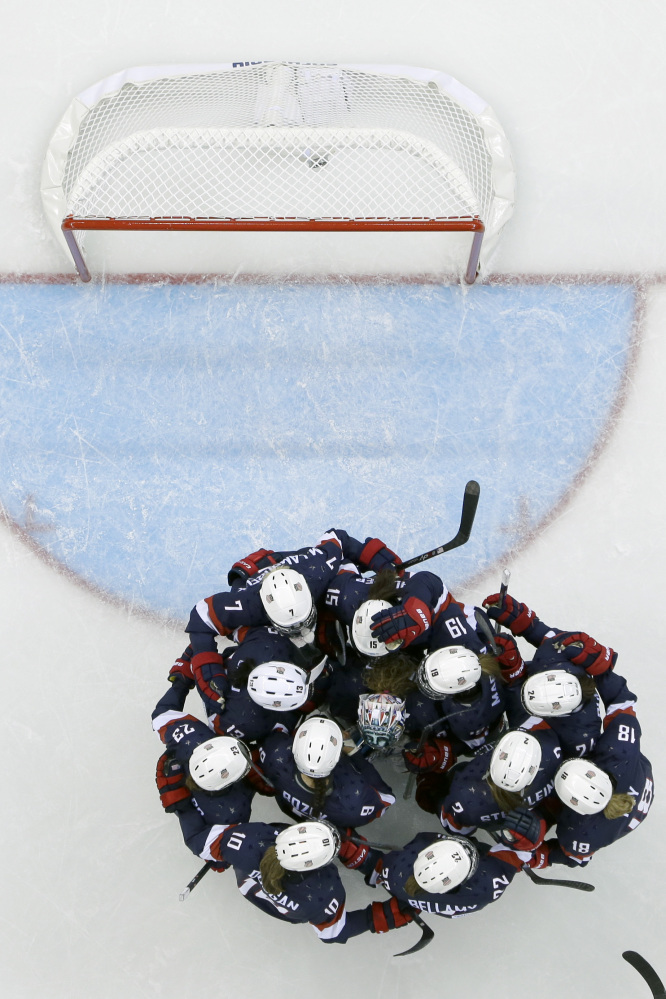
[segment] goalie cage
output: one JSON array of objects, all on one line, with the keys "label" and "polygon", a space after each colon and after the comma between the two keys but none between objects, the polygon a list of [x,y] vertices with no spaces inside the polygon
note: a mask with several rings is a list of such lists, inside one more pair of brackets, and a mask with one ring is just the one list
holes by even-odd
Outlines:
[{"label": "goalie cage", "polygon": [[84,91],[72,102],[51,139],[43,166],[42,193],[44,209],[59,237],[64,237],[81,279],[91,280],[76,231],[97,230],[430,230],[470,232],[473,236],[464,279],[472,284],[489,253],[513,209],[514,175],[507,138],[488,104],[457,81],[440,72],[412,67],[261,62],[204,66],[142,67],[121,72]]}]

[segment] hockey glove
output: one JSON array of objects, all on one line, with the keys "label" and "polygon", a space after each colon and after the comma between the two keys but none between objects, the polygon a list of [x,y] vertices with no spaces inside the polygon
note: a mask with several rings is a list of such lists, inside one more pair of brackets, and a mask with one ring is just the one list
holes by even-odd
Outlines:
[{"label": "hockey glove", "polygon": [[168,679],[172,683],[181,677],[187,684],[189,689],[193,688],[195,684],[194,678],[192,670],[191,659],[193,650],[190,644],[178,658],[177,658],[171,667],[169,672]]},{"label": "hockey glove", "polygon": [[241,559],[234,563],[228,574],[228,582],[229,586],[243,586],[248,579],[253,577],[262,569],[276,564],[277,559],[272,557],[275,553],[271,550],[263,549],[263,548]]},{"label": "hockey glove", "polygon": [[510,811],[506,816],[504,826],[500,829],[498,834],[503,842],[517,850],[531,852],[541,845],[547,830],[547,825],[545,821],[527,809],[519,807]]},{"label": "hockey glove", "polygon": [[188,810],[191,796],[189,789],[185,785],[187,774],[185,768],[179,761],[169,758],[168,753],[163,753],[158,760],[156,772],[156,782],[163,808],[168,812],[176,812]]},{"label": "hockey glove", "polygon": [[558,636],[556,645],[564,656],[575,665],[582,666],[589,675],[596,676],[614,668],[617,658],[617,654],[612,648],[603,646],[587,634],[582,633],[567,633],[564,637]]},{"label": "hockey glove", "polygon": [[201,695],[219,704],[221,708],[224,707],[225,699],[223,695],[228,683],[226,672],[224,668],[224,659],[218,652],[200,652],[192,658],[192,672],[198,689]]},{"label": "hockey glove", "polygon": [[410,597],[404,603],[389,610],[382,611],[373,616],[371,628],[374,637],[386,644],[401,642],[403,649],[409,645],[430,627],[432,616],[431,612],[426,603],[415,597]]},{"label": "hockey glove", "polygon": [[[360,836],[351,828],[346,828],[342,837],[342,843],[338,853],[338,858],[347,869],[354,870],[360,867],[370,854],[370,849],[364,837]],[[348,838],[351,834],[357,839],[363,840],[363,844],[358,844],[352,841]]]},{"label": "hockey glove", "polygon": [[526,675],[526,668],[515,641],[511,636],[500,634],[495,637],[495,641],[499,649],[498,661],[501,668],[503,681],[508,684],[525,679]]},{"label": "hockey glove", "polygon": [[482,605],[490,618],[509,628],[513,635],[521,635],[533,624],[538,620],[535,614],[527,605],[516,600],[509,593],[505,594],[503,600],[500,594],[496,593],[485,598]]},{"label": "hockey glove", "polygon": [[401,901],[394,897],[392,897],[384,902],[373,902],[371,906],[371,933],[385,933],[389,931],[406,925],[414,919],[409,903]]},{"label": "hockey glove", "polygon": [[[550,853],[550,846],[548,842],[545,842],[535,849],[532,856],[526,865],[531,869],[542,869],[551,866],[549,855]],[[557,840],[555,840],[553,844],[557,845]]]},{"label": "hockey glove", "polygon": [[359,567],[363,571],[369,570],[377,573],[387,569],[394,569],[398,570],[402,562],[401,558],[384,544],[384,542],[376,538],[368,538],[365,542],[359,557]]},{"label": "hockey glove", "polygon": [[274,785],[264,778],[259,766],[260,752],[258,748],[253,748],[251,755],[253,765],[248,772],[245,779],[256,792],[264,796],[274,796],[276,792]]},{"label": "hockey glove", "polygon": [[403,757],[408,771],[419,774],[429,772],[444,773],[454,765],[456,759],[451,742],[443,738],[435,738],[427,741],[419,748],[419,744],[415,742],[407,743],[403,750]]},{"label": "hockey glove", "polygon": [[431,814],[439,815],[442,803],[446,795],[448,779],[443,779],[441,773],[426,773],[417,777],[414,797],[417,804],[421,809]]}]

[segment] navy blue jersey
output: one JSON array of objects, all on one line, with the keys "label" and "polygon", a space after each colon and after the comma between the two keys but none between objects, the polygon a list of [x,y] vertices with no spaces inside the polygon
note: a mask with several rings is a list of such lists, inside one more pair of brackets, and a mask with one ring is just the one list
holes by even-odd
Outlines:
[{"label": "navy blue jersey", "polygon": [[640,751],[640,726],[631,709],[625,712],[619,711],[606,718],[604,732],[589,759],[610,775],[614,785],[614,793],[628,793],[636,800],[633,808],[626,814],[614,819],[607,819],[602,812],[592,815],[581,815],[564,804],[556,828],[556,842],[548,841],[550,847],[549,862],[577,866],[586,865],[595,852],[633,831],[645,819],[654,798],[654,783],[651,764]]},{"label": "navy blue jersey", "polygon": [[[341,828],[364,825],[382,815],[395,800],[392,790],[383,780],[372,764],[358,754],[351,758],[343,754],[330,776],[326,798],[320,816]],[[262,771],[276,788],[276,802],[285,813],[298,819],[316,818],[312,806],[316,793],[305,784],[298,772],[293,759],[291,737],[275,731],[265,739],[260,748],[260,763]]]},{"label": "navy blue jersey", "polygon": [[[458,695],[445,697],[440,700],[431,699],[417,691],[407,694],[406,707],[408,714],[407,731],[417,737],[426,726],[433,726],[430,731],[431,736],[454,736],[470,748],[475,749],[487,741],[491,731],[503,718],[505,702],[505,689],[501,681],[484,673],[474,690]],[[441,730],[436,724],[438,717],[442,723]]]},{"label": "navy blue jersey", "polygon": [[[244,586],[217,593],[198,602],[191,612],[187,630],[195,654],[204,651],[215,651],[215,635],[231,636],[240,627],[266,626],[270,625],[260,597],[260,587],[265,574],[271,569],[265,569],[248,580]],[[342,566],[346,556],[338,533],[345,536],[349,547],[356,550],[349,535],[344,532],[331,531],[324,536],[317,546],[302,548],[284,557],[279,564],[296,570],[305,577],[315,603],[322,597],[330,583]]]},{"label": "navy blue jersey", "polygon": [[486,851],[484,844],[476,843],[482,854],[476,871],[465,883],[446,893],[423,893],[416,896],[409,896],[404,888],[405,882],[412,876],[416,856],[425,848],[438,840],[447,838],[444,834],[420,833],[403,848],[384,855],[377,883],[382,884],[398,899],[406,901],[415,909],[450,918],[454,918],[476,912],[500,898],[517,872],[516,868],[493,855],[493,849]]},{"label": "navy blue jersey", "polygon": [[479,655],[486,650],[486,642],[479,637],[476,628],[476,621],[474,615],[475,608],[471,605],[463,605],[452,599],[441,609],[432,625],[427,644],[427,651],[432,652],[440,648],[455,645],[459,645],[469,649]]},{"label": "navy blue jersey", "polygon": [[344,665],[336,663],[329,678],[326,694],[326,701],[331,712],[334,717],[350,726],[357,724],[359,697],[370,692],[365,683],[366,676],[368,671],[366,667],[367,660],[354,654],[348,656]]},{"label": "navy blue jersey", "polygon": [[260,865],[263,855],[286,825],[249,822],[236,825],[222,832],[212,846],[212,854],[216,861],[230,864],[233,868],[239,890],[248,901],[272,917],[293,923],[310,923],[321,940],[328,943],[345,943],[348,939],[370,930],[372,925],[371,905],[364,909],[348,912],[345,906],[346,896],[338,871],[332,863],[310,872],[288,872],[283,882],[282,891],[278,894],[270,894],[264,889],[261,878]]},{"label": "navy blue jersey", "polygon": [[[451,771],[449,788],[441,804],[440,819],[444,828],[455,834],[470,835],[479,826],[495,831],[503,826],[506,813],[499,808],[486,779],[494,746],[489,745],[478,752],[472,760],[457,764]],[[534,808],[553,793],[553,777],[562,760],[559,742],[554,732],[543,721],[540,728],[531,728],[529,733],[539,740],[542,751],[541,763],[537,775],[523,793],[523,808]]]}]

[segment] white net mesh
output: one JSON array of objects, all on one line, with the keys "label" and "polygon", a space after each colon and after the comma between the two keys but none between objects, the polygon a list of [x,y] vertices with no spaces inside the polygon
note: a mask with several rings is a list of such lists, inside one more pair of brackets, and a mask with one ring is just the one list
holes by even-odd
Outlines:
[{"label": "white net mesh", "polygon": [[342,67],[266,63],[247,67],[157,78],[138,83],[126,82],[121,89],[101,98],[84,116],[65,161],[61,185],[69,213],[78,219],[129,218],[385,220],[438,220],[474,216],[487,220],[493,197],[493,169],[483,130],[475,115],[434,83]]}]

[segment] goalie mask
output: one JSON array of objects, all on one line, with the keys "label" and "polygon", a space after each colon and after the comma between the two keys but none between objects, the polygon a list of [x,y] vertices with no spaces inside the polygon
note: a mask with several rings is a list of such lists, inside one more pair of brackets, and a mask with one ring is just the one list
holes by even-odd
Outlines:
[{"label": "goalie mask", "polygon": [[374,693],[359,696],[358,719],[358,726],[364,742],[375,749],[383,749],[392,747],[398,743],[404,732],[406,718],[405,701],[393,695],[386,693]]}]

